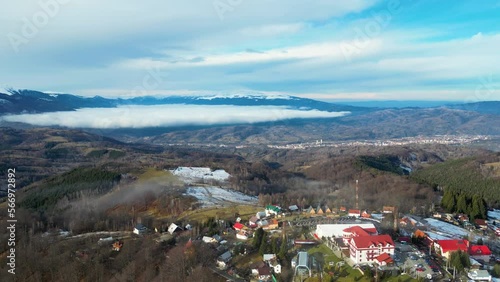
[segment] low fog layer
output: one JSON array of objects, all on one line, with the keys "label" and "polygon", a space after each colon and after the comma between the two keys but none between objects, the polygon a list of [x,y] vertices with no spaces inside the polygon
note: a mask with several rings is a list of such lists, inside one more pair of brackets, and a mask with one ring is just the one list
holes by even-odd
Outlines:
[{"label": "low fog layer", "polygon": [[126,106],[115,108],[87,108],[74,111],[15,115],[2,117],[5,121],[26,123],[41,126],[61,126],[75,128],[130,128],[161,127],[191,125],[205,125],[250,123],[267,122],[298,118],[328,118],[337,117],[349,114],[349,112],[331,112],[315,110],[299,110],[281,106],[211,106],[189,105],[158,105],[156,106]]}]

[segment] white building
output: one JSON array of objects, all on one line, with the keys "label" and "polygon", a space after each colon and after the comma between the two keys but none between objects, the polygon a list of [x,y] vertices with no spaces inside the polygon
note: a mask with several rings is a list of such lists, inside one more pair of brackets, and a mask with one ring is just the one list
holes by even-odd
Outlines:
[{"label": "white building", "polygon": [[376,233],[377,231],[376,227],[371,223],[366,224],[319,224],[316,229],[315,234],[320,239],[324,237],[326,238],[330,237],[337,238],[343,238],[347,234],[344,230],[357,226],[372,233]]},{"label": "white building", "polygon": [[377,262],[377,258],[385,253],[391,256],[394,256],[395,245],[392,239],[389,235],[379,235],[375,236],[365,236],[355,237],[351,238],[349,243],[350,255],[351,260],[355,262],[356,264],[371,263]]},{"label": "white building", "polygon": [[485,270],[473,270],[468,273],[468,276],[471,280],[476,281],[492,281],[492,276]]},{"label": "white building", "polygon": [[137,224],[134,228],[133,233],[139,235],[145,234],[147,232],[147,228],[143,225],[139,223],[140,224]]}]

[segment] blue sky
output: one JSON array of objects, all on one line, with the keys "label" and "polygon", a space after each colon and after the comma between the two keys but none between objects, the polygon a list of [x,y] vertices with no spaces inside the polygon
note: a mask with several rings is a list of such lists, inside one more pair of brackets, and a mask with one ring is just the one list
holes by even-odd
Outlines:
[{"label": "blue sky", "polygon": [[183,1],[159,0],[126,1],[67,0],[42,0],[38,1],[10,1],[2,6],[0,17],[0,87],[24,88],[77,94],[87,96],[113,96],[257,93],[285,94],[327,100],[446,100],[470,102],[485,100],[500,100],[500,21],[500,1],[360,0],[341,1],[327,0],[190,0]]}]

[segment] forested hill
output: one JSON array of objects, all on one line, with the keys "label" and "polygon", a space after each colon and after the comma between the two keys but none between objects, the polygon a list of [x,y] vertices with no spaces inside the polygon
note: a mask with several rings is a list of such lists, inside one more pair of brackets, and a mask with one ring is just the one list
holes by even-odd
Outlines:
[{"label": "forested hill", "polygon": [[464,193],[469,202],[476,195],[482,197],[489,207],[500,208],[500,153],[473,158],[469,158],[447,161],[443,163],[433,165],[418,171],[412,174],[412,178],[420,182],[429,184],[435,187],[442,187],[447,192],[458,197]]}]

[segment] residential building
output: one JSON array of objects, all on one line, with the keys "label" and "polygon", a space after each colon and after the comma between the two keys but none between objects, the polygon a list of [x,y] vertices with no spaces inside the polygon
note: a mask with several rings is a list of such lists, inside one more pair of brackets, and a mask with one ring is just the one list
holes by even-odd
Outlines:
[{"label": "residential building", "polygon": [[383,213],[387,214],[391,213],[394,213],[395,209],[395,207],[391,206],[383,206],[382,214]]},{"label": "residential building", "polygon": [[476,260],[481,260],[487,263],[489,262],[492,254],[491,250],[485,245],[474,245],[470,247],[469,252],[470,257],[475,259]]},{"label": "residential building", "polygon": [[488,226],[485,220],[483,219],[475,219],[474,223],[475,223],[476,226],[482,230],[486,230],[488,227]]},{"label": "residential building", "polygon": [[202,237],[202,241],[208,244],[213,243],[217,243],[217,240],[212,237],[204,236]]},{"label": "residential building", "polygon": [[314,215],[316,214],[316,210],[311,206],[305,210],[305,213],[310,215]]},{"label": "residential building", "polygon": [[242,224],[237,222],[237,223],[234,224],[233,227],[236,231],[241,231],[245,226]]},{"label": "residential building", "polygon": [[332,212],[332,211],[326,204],[325,207],[325,213],[327,214],[331,214]]},{"label": "residential building", "polygon": [[145,234],[147,232],[147,228],[143,225],[139,223],[140,224],[137,224],[134,228],[133,233],[139,235]]},{"label": "residential building", "polygon": [[376,262],[377,258],[381,255],[386,253],[391,256],[394,255],[395,245],[392,239],[389,235],[378,235],[374,236],[365,236],[355,237],[351,238],[349,243],[350,253],[350,257],[356,264],[371,263]]},{"label": "residential building", "polygon": [[350,209],[348,212],[348,216],[359,218],[361,215],[361,211],[356,209]]},{"label": "residential building", "polygon": [[278,228],[279,224],[278,220],[274,219],[270,219],[272,220],[268,221],[268,225],[264,226],[263,229],[268,230],[273,230]]},{"label": "residential building", "polygon": [[388,253],[382,253],[382,254],[375,258],[375,262],[380,266],[389,266],[394,264],[394,260],[392,258]]},{"label": "residential building", "polygon": [[316,214],[319,215],[323,215],[324,213],[324,212],[320,205],[318,205],[315,211]]},{"label": "residential building", "polygon": [[451,253],[460,250],[464,252],[468,252],[469,245],[469,241],[465,240],[462,240],[451,239],[447,240],[438,240],[434,242],[434,245],[436,252],[446,259],[450,259]]},{"label": "residential building", "polygon": [[266,211],[265,211],[267,216],[277,215],[281,212],[281,208],[277,206],[272,205],[268,205],[267,207],[266,205]]},{"label": "residential building", "polygon": [[243,231],[241,231],[236,234],[236,238],[242,240],[248,240],[248,233],[242,230]]},{"label": "residential building", "polygon": [[182,229],[174,223],[172,223],[168,228],[168,232],[171,234],[175,233],[177,231],[181,231]]},{"label": "residential building", "polygon": [[217,265],[222,268],[226,268],[232,257],[232,255],[230,251],[227,251],[218,257],[217,261]]},{"label": "residential building", "polygon": [[252,227],[256,227],[257,225],[257,221],[258,223],[259,219],[257,216],[252,216],[249,220],[249,226]]},{"label": "residential building", "polygon": [[258,275],[259,282],[260,281],[270,281],[271,279],[271,269],[269,266],[265,266],[257,269]]},{"label": "residential building", "polygon": [[266,217],[267,215],[265,211],[263,212],[258,212],[257,211],[256,216],[258,219],[262,219]]}]

